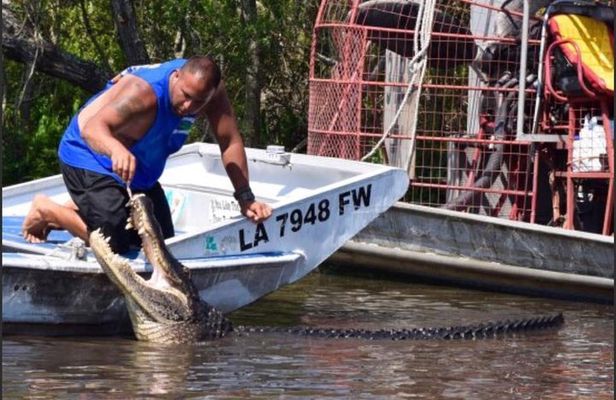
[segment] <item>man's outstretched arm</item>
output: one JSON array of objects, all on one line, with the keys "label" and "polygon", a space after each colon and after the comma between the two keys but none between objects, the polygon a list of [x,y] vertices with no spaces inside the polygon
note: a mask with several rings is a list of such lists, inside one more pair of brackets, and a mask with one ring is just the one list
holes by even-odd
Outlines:
[{"label": "man's outstretched arm", "polygon": [[[223,164],[228,175],[234,187],[236,193],[246,192],[249,187],[249,177],[248,168],[244,144],[237,125],[237,121],[227,95],[225,87],[223,82],[221,82],[215,94],[206,107],[205,113],[215,135],[221,150]],[[239,199],[242,214],[256,222],[264,220],[270,216],[272,211],[270,206],[262,202]]]}]

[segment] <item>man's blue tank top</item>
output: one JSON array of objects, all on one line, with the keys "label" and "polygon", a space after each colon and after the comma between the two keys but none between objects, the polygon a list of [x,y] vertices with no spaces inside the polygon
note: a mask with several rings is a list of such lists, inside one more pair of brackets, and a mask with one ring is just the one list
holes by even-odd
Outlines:
[{"label": "man's blue tank top", "polygon": [[[130,73],[143,79],[150,84],[157,97],[157,111],[154,123],[144,136],[132,145],[129,149],[138,161],[135,175],[131,183],[131,188],[137,190],[145,190],[151,188],[157,181],[162,174],[167,159],[169,155],[179,150],[186,140],[191,126],[195,120],[194,116],[181,117],[175,114],[170,101],[169,88],[169,79],[172,72],[184,65],[186,59],[178,59],[159,64],[129,67],[123,73]],[[59,159],[67,165],[111,176],[122,184],[121,178],[116,174],[112,172],[112,163],[110,157],[98,153],[91,149],[82,137],[77,120],[78,112],[72,119],[61,140],[58,151]],[[109,81],[103,90],[88,100],[84,107],[110,88],[113,84]]]}]

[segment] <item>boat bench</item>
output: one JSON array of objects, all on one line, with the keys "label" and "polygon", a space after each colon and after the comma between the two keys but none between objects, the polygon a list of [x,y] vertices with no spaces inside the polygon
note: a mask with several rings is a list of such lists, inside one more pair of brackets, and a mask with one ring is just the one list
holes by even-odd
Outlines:
[{"label": "boat bench", "polygon": [[[3,251],[6,251],[5,247],[9,247],[8,251],[16,251],[11,249],[12,245],[19,248],[19,251],[27,251],[35,253],[49,253],[60,246],[65,244],[74,238],[72,234],[65,230],[51,230],[46,241],[41,243],[30,243],[25,240],[21,233],[21,229],[25,216],[2,216],[2,231]],[[121,255],[132,260],[138,257],[139,251],[135,250],[131,250]]]}]

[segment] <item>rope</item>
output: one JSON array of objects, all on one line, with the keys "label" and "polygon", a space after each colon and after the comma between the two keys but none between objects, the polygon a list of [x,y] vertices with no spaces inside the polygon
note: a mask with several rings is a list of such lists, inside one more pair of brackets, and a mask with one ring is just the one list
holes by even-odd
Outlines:
[{"label": "rope", "polygon": [[[389,136],[401,113],[404,106],[407,102],[410,95],[413,91],[414,82],[417,82],[417,96],[421,96],[422,85],[427,63],[427,59],[426,54],[430,43],[431,37],[436,0],[420,1],[420,6],[416,18],[414,39],[413,43],[414,49],[414,56],[409,63],[409,71],[411,75],[408,86],[402,101],[396,113],[389,126],[384,132],[382,136],[370,152],[360,159],[364,161],[372,156],[382,145]],[[410,154],[414,154],[415,142],[415,129],[413,129],[410,140],[411,144],[411,149]],[[418,112],[417,101],[412,111],[412,119],[416,120]],[[421,49],[419,49],[419,43],[421,40]]]}]

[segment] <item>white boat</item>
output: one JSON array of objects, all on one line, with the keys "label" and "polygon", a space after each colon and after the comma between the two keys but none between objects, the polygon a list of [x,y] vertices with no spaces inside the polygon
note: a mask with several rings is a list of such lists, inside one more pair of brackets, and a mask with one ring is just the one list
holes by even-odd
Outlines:
[{"label": "white boat", "polygon": [[[273,205],[273,215],[263,223],[254,224],[240,215],[238,206],[232,196],[233,189],[223,167],[217,145],[197,143],[185,146],[170,158],[160,180],[171,206],[177,235],[165,242],[175,257],[192,270],[192,275],[203,299],[224,312],[236,310],[285,285],[301,279],[404,195],[408,185],[407,174],[401,169],[353,161],[285,153],[275,146],[267,150],[247,149],[251,185],[256,197]],[[126,330],[129,324],[123,298],[107,278],[89,250],[83,243],[65,231],[52,231],[45,244],[26,243],[20,235],[21,224],[35,193],[43,193],[60,203],[69,199],[61,175],[3,188],[3,227],[2,234],[3,256],[3,332],[39,332],[47,334],[84,333],[108,334]],[[140,251],[126,253],[137,273],[148,275],[152,269]]]}]

